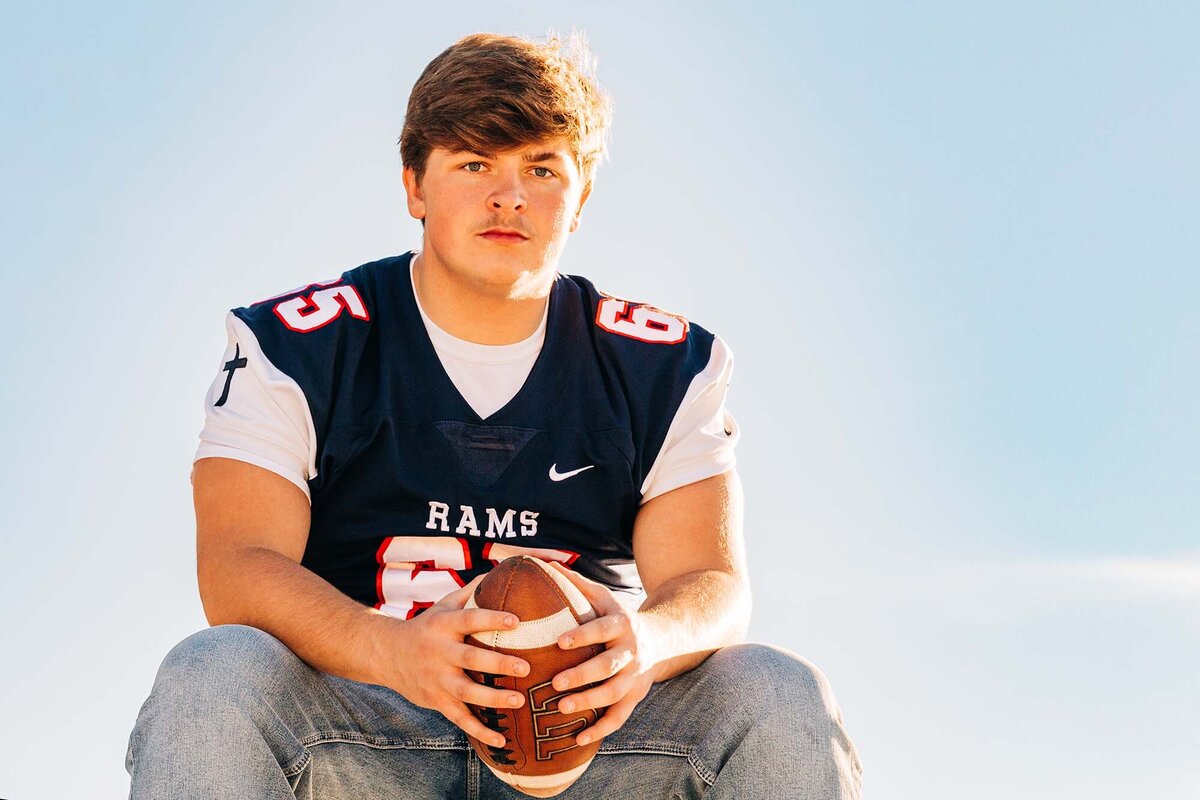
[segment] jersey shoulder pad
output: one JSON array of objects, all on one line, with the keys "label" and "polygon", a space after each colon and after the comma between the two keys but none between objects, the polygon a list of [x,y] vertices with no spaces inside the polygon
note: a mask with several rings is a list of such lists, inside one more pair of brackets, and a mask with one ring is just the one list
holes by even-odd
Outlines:
[{"label": "jersey shoulder pad", "polygon": [[569,276],[579,287],[586,300],[593,338],[598,351],[615,362],[618,367],[646,374],[662,372],[686,383],[705,368],[710,356],[715,335],[678,313],[669,312],[649,303],[631,300],[599,290],[585,278]]},{"label": "jersey shoulder pad", "polygon": [[[613,386],[619,387],[628,410],[635,452],[634,466],[639,484],[644,488],[675,421],[689,401],[705,391],[725,370],[726,351],[711,332],[682,316],[643,302],[633,301],[599,291],[585,279],[571,276],[585,298],[594,350],[604,371],[614,376]],[[725,395],[721,384],[720,398]]]},{"label": "jersey shoulder pad", "polygon": [[406,255],[369,263],[345,272],[337,278],[312,283],[231,311],[254,332],[264,356],[277,368],[300,386],[309,402],[318,434],[323,435],[335,394],[362,365],[362,355],[372,340],[377,305],[382,309],[387,301],[380,301],[380,283],[400,275],[408,281],[407,269],[388,269],[402,260],[407,268]]},{"label": "jersey shoulder pad", "polygon": [[386,259],[379,262],[372,262],[342,273],[339,277],[306,284],[235,310],[235,314],[249,324],[260,336],[274,327],[295,334],[310,335],[337,323],[344,324],[349,321],[370,322],[374,303],[373,274],[377,266],[393,259]]}]

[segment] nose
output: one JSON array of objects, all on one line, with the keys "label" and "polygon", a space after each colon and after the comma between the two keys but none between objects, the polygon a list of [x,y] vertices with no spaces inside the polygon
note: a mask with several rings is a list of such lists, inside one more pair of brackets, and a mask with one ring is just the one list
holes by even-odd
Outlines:
[{"label": "nose", "polygon": [[488,199],[489,207],[493,212],[521,212],[525,210],[527,203],[520,181],[513,176],[498,182]]}]

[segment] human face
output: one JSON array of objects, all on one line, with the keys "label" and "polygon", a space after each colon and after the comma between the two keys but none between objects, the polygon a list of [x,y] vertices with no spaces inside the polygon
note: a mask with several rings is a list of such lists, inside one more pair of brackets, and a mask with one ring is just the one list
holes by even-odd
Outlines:
[{"label": "human face", "polygon": [[412,217],[425,220],[422,259],[482,292],[516,298],[546,292],[569,233],[576,230],[591,186],[585,187],[569,143],[560,137],[497,153],[455,152],[436,147],[430,154],[419,185],[411,168],[403,170],[409,210]]}]

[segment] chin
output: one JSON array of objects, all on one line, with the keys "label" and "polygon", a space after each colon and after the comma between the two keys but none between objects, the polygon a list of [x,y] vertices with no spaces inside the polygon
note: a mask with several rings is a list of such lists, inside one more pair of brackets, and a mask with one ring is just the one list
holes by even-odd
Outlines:
[{"label": "chin", "polygon": [[500,289],[510,290],[520,292],[531,283],[543,283],[545,276],[555,274],[556,264],[538,259],[530,259],[527,254],[523,259],[515,254],[510,258],[492,253],[471,265],[470,272],[476,282]]}]

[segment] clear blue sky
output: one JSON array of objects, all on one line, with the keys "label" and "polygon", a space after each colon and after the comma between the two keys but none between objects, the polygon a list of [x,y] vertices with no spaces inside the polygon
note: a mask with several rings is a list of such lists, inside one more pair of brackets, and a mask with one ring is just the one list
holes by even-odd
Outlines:
[{"label": "clear blue sky", "polygon": [[205,623],[195,587],[189,469],[206,389],[222,357],[224,310],[416,245],[420,228],[405,215],[396,140],[408,91],[425,63],[458,37],[481,29],[535,35],[576,25],[588,33],[616,107],[611,159],[560,266],[614,292],[684,313],[725,337],[738,358],[730,405],[744,428],[741,458],[756,605],[752,636],[799,651],[828,673],[865,763],[865,787],[872,800],[1200,797],[1200,545],[1200,325],[1195,308],[1200,292],[1200,13],[1192,3],[739,4],[494,2],[445,4],[208,4],[8,5],[0,14],[0,256],[8,299],[0,316],[0,409],[7,455],[0,463],[0,642],[0,796],[12,799],[125,796],[125,740],[166,650]]}]

